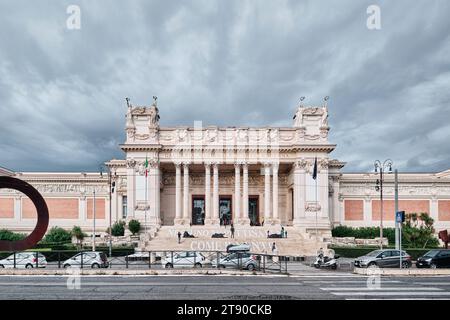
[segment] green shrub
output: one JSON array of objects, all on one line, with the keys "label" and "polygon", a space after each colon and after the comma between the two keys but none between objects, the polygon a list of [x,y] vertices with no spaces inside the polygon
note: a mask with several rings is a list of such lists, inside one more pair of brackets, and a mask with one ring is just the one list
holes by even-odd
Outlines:
[{"label": "green shrub", "polygon": [[[415,214],[417,213],[406,214],[405,222],[402,227],[402,244],[404,247],[415,248],[435,248],[439,245],[439,241],[434,234],[434,230],[433,226],[434,220],[426,213]],[[353,237],[361,239],[372,239],[380,236],[380,227],[362,227],[356,228],[345,226],[336,226],[332,231],[332,237]],[[395,244],[395,228],[383,228],[383,237],[387,238],[389,244]]]},{"label": "green shrub", "polygon": [[125,224],[127,224],[123,221],[117,221],[113,224],[112,228],[111,233],[113,236],[123,236],[125,232]]},{"label": "green shrub", "polygon": [[71,241],[72,236],[70,232],[62,228],[58,227],[55,226],[49,230],[45,236],[42,240],[41,243],[45,244],[54,243],[54,244],[59,243],[59,244],[64,243],[70,243]]},{"label": "green shrub", "polygon": [[6,229],[1,229],[0,232],[0,240],[13,241],[23,240],[26,236],[25,234],[20,233],[16,233]]},{"label": "green shrub", "polygon": [[139,221],[134,219],[132,220],[130,220],[128,224],[128,227],[131,233],[134,235],[138,233],[139,233],[140,229],[141,229],[141,225]]},{"label": "green shrub", "polygon": [[[360,239],[372,239],[376,238],[380,236],[380,227],[362,227],[356,228],[345,226],[336,226],[332,231],[332,237],[354,237]],[[383,228],[383,237],[388,239],[388,243],[395,243],[395,228]]]}]

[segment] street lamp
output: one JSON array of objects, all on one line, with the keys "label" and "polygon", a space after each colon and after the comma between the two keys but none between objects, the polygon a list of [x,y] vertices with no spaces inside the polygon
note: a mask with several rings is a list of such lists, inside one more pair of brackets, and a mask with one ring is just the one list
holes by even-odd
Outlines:
[{"label": "street lamp", "polygon": [[375,190],[380,192],[380,249],[384,248],[383,247],[383,193],[383,189],[384,173],[386,170],[390,173],[392,173],[392,169],[393,161],[389,159],[386,159],[382,164],[381,161],[377,160],[374,162],[375,173],[380,175],[379,179],[377,179],[375,187]]},{"label": "street lamp", "polygon": [[115,180],[117,176],[117,174],[115,170],[113,174],[111,171],[111,168],[108,166],[103,165],[105,164],[101,164],[100,167],[100,174],[102,178],[103,176],[103,169],[107,168],[108,179],[109,193],[109,256],[112,257],[112,193],[114,193],[115,189]]}]

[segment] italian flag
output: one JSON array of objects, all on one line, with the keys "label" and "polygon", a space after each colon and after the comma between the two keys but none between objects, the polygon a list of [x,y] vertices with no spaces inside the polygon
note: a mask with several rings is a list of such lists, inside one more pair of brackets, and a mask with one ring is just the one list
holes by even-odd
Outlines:
[{"label": "italian flag", "polygon": [[149,176],[148,175],[148,160],[146,155],[145,166],[145,177]]}]

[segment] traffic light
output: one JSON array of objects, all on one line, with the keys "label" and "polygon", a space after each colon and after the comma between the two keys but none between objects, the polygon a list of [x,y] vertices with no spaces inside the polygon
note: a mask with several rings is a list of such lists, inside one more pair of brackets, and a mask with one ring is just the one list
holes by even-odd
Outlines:
[{"label": "traffic light", "polygon": [[115,185],[115,181],[113,181],[111,187],[111,193],[114,193]]}]

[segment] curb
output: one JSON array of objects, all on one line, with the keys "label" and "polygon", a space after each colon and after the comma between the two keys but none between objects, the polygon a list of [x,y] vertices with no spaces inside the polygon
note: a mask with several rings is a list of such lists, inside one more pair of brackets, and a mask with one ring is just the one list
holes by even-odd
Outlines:
[{"label": "curb", "polygon": [[233,270],[222,270],[218,271],[209,269],[209,270],[151,270],[110,270],[74,269],[41,270],[0,270],[0,276],[20,275],[33,276],[59,275],[66,276],[77,274],[84,275],[109,275],[114,276],[119,275],[125,275],[129,276],[138,275],[232,275],[239,276],[243,275],[250,276],[264,275],[279,276],[288,276],[288,274],[276,274],[257,272],[244,272]]}]

